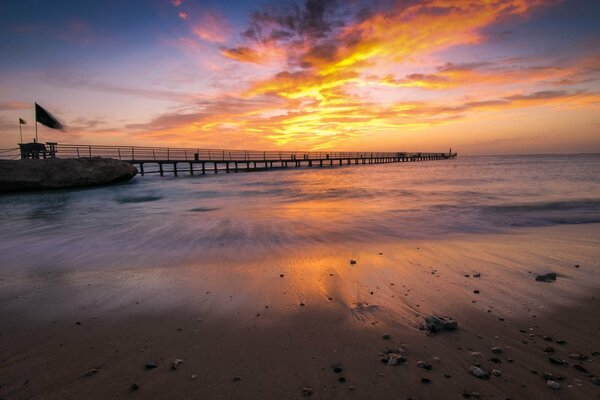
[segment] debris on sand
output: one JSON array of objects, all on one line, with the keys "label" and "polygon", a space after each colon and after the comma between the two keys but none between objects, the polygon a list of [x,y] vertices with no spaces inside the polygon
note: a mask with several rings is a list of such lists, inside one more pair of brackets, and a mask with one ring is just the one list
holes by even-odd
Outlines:
[{"label": "debris on sand", "polygon": [[430,316],[425,318],[426,324],[426,328],[428,332],[433,334],[438,332],[456,330],[458,326],[458,322],[450,318],[446,318],[434,316]]},{"label": "debris on sand", "polygon": [[554,389],[558,389],[560,388],[560,384],[558,382],[551,380],[549,380],[546,382],[548,387]]},{"label": "debris on sand", "polygon": [[302,392],[303,396],[308,397],[312,395],[313,391],[311,387],[305,386],[304,388],[303,386]]},{"label": "debris on sand", "polygon": [[476,366],[472,366],[470,369],[470,374],[480,379],[484,379],[488,377],[488,374],[481,368]]},{"label": "debris on sand", "polygon": [[389,366],[393,366],[405,363],[407,360],[402,353],[402,349],[389,349],[379,355],[382,357],[380,359],[383,363]]},{"label": "debris on sand", "polygon": [[549,272],[551,273],[548,273],[536,276],[535,280],[537,281],[544,282],[552,282],[556,281],[557,275],[557,274],[553,272]]},{"label": "debris on sand", "polygon": [[182,359],[175,359],[172,364],[172,369],[175,370],[184,363]]}]

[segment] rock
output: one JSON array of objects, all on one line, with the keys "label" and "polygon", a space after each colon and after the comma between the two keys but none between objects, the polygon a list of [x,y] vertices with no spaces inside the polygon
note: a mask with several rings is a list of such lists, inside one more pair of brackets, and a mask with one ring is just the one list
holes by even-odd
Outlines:
[{"label": "rock", "polygon": [[181,359],[175,359],[172,364],[172,369],[175,370],[182,364],[183,364],[183,360]]},{"label": "rock", "polygon": [[546,336],[546,335],[542,337],[544,341],[553,341],[552,337],[548,336]]},{"label": "rock", "polygon": [[443,331],[447,331],[456,330],[459,324],[454,320],[450,318],[446,318],[434,316],[430,316],[425,318],[426,324],[426,328],[429,333],[435,333]]},{"label": "rock", "polygon": [[536,276],[535,280],[537,281],[544,282],[551,282],[556,281],[557,274],[553,272],[549,272],[551,273],[548,273]]},{"label": "rock", "polygon": [[553,364],[562,365],[566,363],[561,359],[557,357],[553,356],[548,356],[549,361]]},{"label": "rock", "polygon": [[499,347],[494,347],[490,350],[495,354],[500,354],[502,353],[502,349]]},{"label": "rock", "polygon": [[428,378],[425,377],[421,378],[421,383],[429,383],[432,381]]},{"label": "rock", "polygon": [[190,378],[192,380],[193,380],[197,379],[198,375],[194,374],[192,374]]},{"label": "rock", "polygon": [[93,376],[99,372],[99,370],[95,368],[93,368],[88,370],[82,375],[85,377],[89,377]]},{"label": "rock", "polygon": [[419,361],[417,364],[417,367],[420,368],[427,370],[431,370],[433,365],[422,362],[424,361]]},{"label": "rock", "polygon": [[346,382],[346,378],[344,377],[340,377],[337,379],[339,380],[337,381],[342,383]]},{"label": "rock", "polygon": [[545,347],[543,350],[544,352],[549,353],[553,353],[555,351],[553,347],[547,346],[549,347]]},{"label": "rock", "polygon": [[351,259],[350,262],[351,265],[353,265],[357,264],[357,260],[353,259]]},{"label": "rock", "polygon": [[548,387],[554,389],[558,389],[560,388],[560,384],[558,382],[551,380],[547,380],[547,382],[546,382]]},{"label": "rock", "polygon": [[470,373],[474,376],[480,379],[483,379],[487,377],[487,375],[484,371],[484,370],[479,367],[475,366],[472,366],[470,369]]},{"label": "rock", "polygon": [[475,273],[474,272],[473,277],[478,278],[482,277],[481,276],[481,274],[479,273]]},{"label": "rock", "polygon": [[408,360],[401,354],[403,350],[399,349],[388,349],[384,353],[380,353],[382,362],[389,366],[393,366],[401,364],[406,362]]},{"label": "rock", "polygon": [[591,379],[591,383],[595,385],[599,385],[600,387],[600,378],[596,377],[592,377]]},{"label": "rock", "polygon": [[131,180],[138,172],[134,166],[124,161],[106,158],[95,157],[93,158],[67,159],[37,159],[15,160],[0,160],[0,192],[9,192],[22,191],[77,188],[107,184]]},{"label": "rock", "polygon": [[140,389],[138,388],[140,388],[138,384],[134,383],[132,384],[131,385],[129,389],[131,391],[136,391]]},{"label": "rock", "polygon": [[332,369],[334,373],[341,373],[343,370],[343,368],[341,364],[334,364],[336,365],[332,365]]},{"label": "rock", "polygon": [[304,388],[303,386],[302,392],[303,396],[307,397],[311,396],[313,392],[312,388],[305,386]]},{"label": "rock", "polygon": [[476,294],[480,294],[480,290],[474,290],[473,293]]},{"label": "rock", "polygon": [[382,339],[387,340],[391,339],[391,336],[388,334],[384,334],[382,337]]},{"label": "rock", "polygon": [[568,354],[571,359],[582,361],[587,359],[588,358],[584,355],[577,353]]},{"label": "rock", "polygon": [[574,367],[574,368],[579,371],[585,373],[589,372],[588,371],[586,368],[579,364],[576,364],[572,366]]},{"label": "rock", "polygon": [[555,340],[555,343],[562,345],[566,344],[566,341],[561,339],[557,339],[559,340]]},{"label": "rock", "polygon": [[502,373],[500,370],[494,369],[493,371],[492,369],[492,374],[499,377],[500,375],[501,377]]},{"label": "rock", "polygon": [[233,379],[234,382],[238,382],[241,381],[241,377],[239,376],[234,376]]},{"label": "rock", "polygon": [[145,365],[146,370],[147,369],[153,369],[158,368],[158,363],[154,362],[150,362]]}]

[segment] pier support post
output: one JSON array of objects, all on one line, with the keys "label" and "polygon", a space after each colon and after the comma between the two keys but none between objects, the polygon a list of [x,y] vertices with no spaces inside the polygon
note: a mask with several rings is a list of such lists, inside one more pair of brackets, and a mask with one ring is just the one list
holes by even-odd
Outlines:
[{"label": "pier support post", "polygon": [[140,162],[140,173],[143,177],[144,173],[144,168],[143,163]]},{"label": "pier support post", "polygon": [[162,163],[159,163],[159,170],[160,176],[164,176],[163,167]]},{"label": "pier support post", "polygon": [[177,162],[173,162],[173,168],[174,176],[178,176],[177,166]]},{"label": "pier support post", "polygon": [[205,175],[206,173],[205,168],[205,164],[206,163],[202,162],[202,175]]},{"label": "pier support post", "polygon": [[193,164],[192,162],[189,162],[190,170],[190,175],[194,176],[192,175],[194,175]]}]

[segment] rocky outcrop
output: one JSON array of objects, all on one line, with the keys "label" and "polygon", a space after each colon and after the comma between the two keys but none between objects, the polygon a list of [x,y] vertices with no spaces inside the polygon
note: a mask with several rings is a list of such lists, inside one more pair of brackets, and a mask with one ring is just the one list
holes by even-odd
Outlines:
[{"label": "rocky outcrop", "polygon": [[94,158],[68,159],[52,159],[0,160],[0,192],[9,192],[87,187],[127,181],[133,178],[138,172],[134,166],[126,162],[113,159],[96,157]]}]

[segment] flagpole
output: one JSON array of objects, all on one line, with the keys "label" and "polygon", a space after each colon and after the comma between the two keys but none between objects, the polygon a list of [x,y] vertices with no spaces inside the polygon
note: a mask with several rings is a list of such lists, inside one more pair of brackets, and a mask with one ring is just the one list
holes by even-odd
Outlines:
[{"label": "flagpole", "polygon": [[22,145],[23,141],[22,136],[22,132],[21,119],[19,119],[19,123],[20,137],[20,142]]},{"label": "flagpole", "polygon": [[38,140],[38,136],[37,121],[37,117],[36,119],[35,127],[36,139],[36,143]]}]

